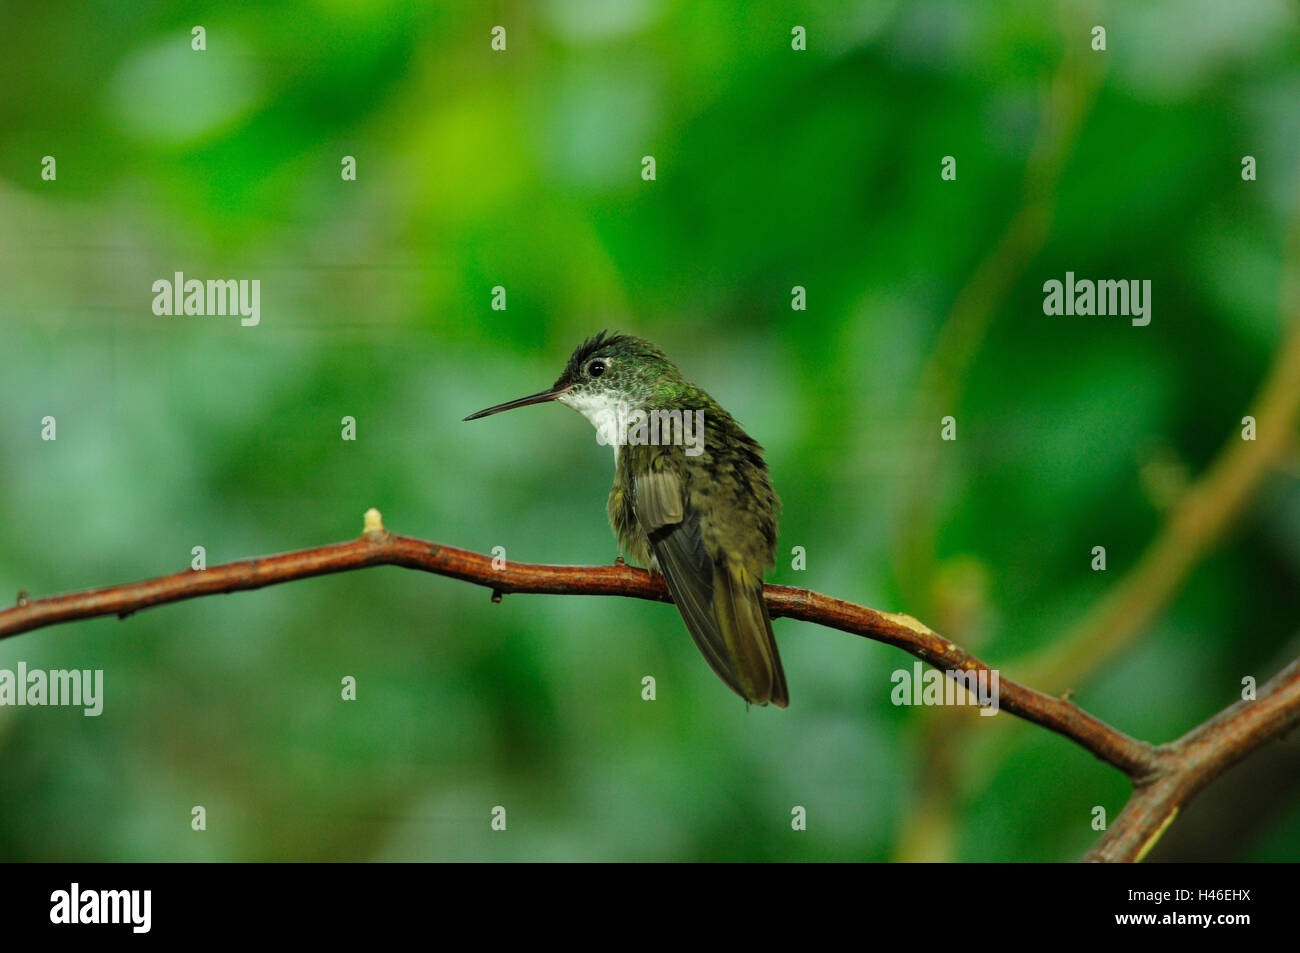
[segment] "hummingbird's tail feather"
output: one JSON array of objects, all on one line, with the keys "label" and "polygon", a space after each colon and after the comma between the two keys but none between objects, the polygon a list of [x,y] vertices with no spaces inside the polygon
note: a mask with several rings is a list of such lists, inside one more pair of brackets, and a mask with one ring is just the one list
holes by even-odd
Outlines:
[{"label": "hummingbird's tail feather", "polygon": [[742,568],[719,563],[715,568],[714,583],[714,613],[728,648],[733,672],[741,686],[741,693],[751,702],[762,705],[770,703],[780,708],[788,707],[788,690],[764,599],[761,577],[754,577]]}]

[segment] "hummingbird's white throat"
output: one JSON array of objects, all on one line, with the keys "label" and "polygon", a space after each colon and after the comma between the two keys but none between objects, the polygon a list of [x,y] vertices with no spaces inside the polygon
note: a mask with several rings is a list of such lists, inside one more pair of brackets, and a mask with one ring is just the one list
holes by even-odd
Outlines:
[{"label": "hummingbird's white throat", "polygon": [[625,396],[610,390],[585,392],[569,391],[558,397],[558,401],[576,410],[589,420],[596,429],[598,443],[612,446],[617,460],[619,447],[625,445],[667,445],[682,446],[687,456],[699,456],[704,450],[705,424],[703,410],[647,410],[630,406]]},{"label": "hummingbird's white throat", "polygon": [[599,429],[604,421],[617,412],[618,404],[627,400],[617,392],[610,390],[588,391],[569,390],[558,397],[558,401],[577,411]]}]

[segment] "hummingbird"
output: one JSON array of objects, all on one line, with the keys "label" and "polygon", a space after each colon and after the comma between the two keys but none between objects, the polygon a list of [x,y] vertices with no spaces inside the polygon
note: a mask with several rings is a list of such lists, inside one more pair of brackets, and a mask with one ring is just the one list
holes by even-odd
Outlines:
[{"label": "hummingbird", "polygon": [[612,529],[622,549],[636,562],[662,574],[690,635],[712,669],[733,691],[752,704],[788,707],[788,691],[763,594],[763,570],[774,566],[779,500],[771,485],[761,446],[708,394],[685,379],[663,351],[645,339],[602,331],[576,348],[552,388],[470,414],[466,421],[529,405],[555,401],[578,411],[596,427],[599,441],[613,445],[616,472],[606,507]]}]

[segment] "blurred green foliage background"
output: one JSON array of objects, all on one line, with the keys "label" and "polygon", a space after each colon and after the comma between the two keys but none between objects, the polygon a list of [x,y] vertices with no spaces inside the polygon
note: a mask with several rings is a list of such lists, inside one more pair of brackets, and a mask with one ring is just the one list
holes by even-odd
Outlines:
[{"label": "blurred green foliage background", "polygon": [[[275,4],[81,4],[0,8],[0,340],[0,594],[40,596],[180,571],[201,544],[211,564],[354,537],[366,507],[379,507],[390,530],[531,562],[608,563],[618,554],[603,511],[612,464],[585,421],[553,405],[463,425],[466,412],[549,385],[579,340],[606,326],[651,337],[764,444],[784,509],[777,570],[768,579],[919,616],[1014,678],[1134,567],[1181,492],[1232,439],[1284,336],[1283,272],[1300,171],[1300,38],[1295,7],[1278,0],[1084,5],[1029,2],[549,2],[470,4],[306,0]],[[0,666],[103,668],[106,711],[0,708],[0,858],[8,860],[482,859],[572,860],[1075,859],[1094,841],[1093,806],[1115,815],[1128,796],[1126,779],[1068,742],[1032,726],[892,706],[890,674],[913,660],[892,648],[800,623],[776,622],[793,701],[790,710],[747,709],[707,670],[672,607],[621,599],[510,596],[494,607],[484,589],[390,567],[42,630],[0,643]],[[1137,738],[1168,741],[1238,698],[1243,676],[1264,681],[1299,651],[1300,469],[1292,455],[1127,649],[1074,686],[1080,704]],[[1167,833],[1152,859],[1294,860],[1300,852],[1300,739],[1265,750],[1203,794]],[[1065,274],[1153,280],[1153,321],[1043,315],[1042,282]],[[179,271],[191,278],[260,278],[262,321],[153,315],[151,283]],[[1025,207],[1045,212],[1018,255],[997,251]],[[978,316],[935,365],[964,290]],[[991,260],[1006,269],[1002,288],[970,283]],[[941,415],[957,417],[958,441],[939,445]],[[492,806],[508,808],[508,832],[489,830]],[[207,808],[208,830],[190,831],[191,806]],[[357,677],[358,700],[340,701],[342,676]],[[1107,26],[1108,51],[1090,49],[1093,25]],[[1242,181],[1241,156],[1257,157],[1258,181]],[[645,674],[658,678],[658,701],[640,700]],[[791,831],[792,806],[807,807],[808,830]],[[807,27],[808,51],[791,50],[793,25]],[[790,310],[792,286],[807,288],[807,311]],[[1095,545],[1107,547],[1107,572],[1089,569]],[[942,156],[957,158],[957,180],[940,180]],[[357,418],[356,442],[339,439],[344,415]],[[657,181],[641,179],[641,156],[657,158]],[[357,181],[340,178],[342,156],[356,156]],[[507,27],[507,51],[489,49],[496,24]],[[489,308],[495,285],[507,288],[507,311]],[[191,50],[192,26],[205,27],[207,51]],[[57,418],[57,441],[40,439],[45,415]],[[791,569],[792,547],[806,547],[807,571]]]}]

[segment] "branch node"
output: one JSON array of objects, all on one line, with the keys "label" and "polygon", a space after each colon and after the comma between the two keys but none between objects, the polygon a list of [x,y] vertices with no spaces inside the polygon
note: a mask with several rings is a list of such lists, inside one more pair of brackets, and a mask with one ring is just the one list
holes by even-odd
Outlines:
[{"label": "branch node", "polygon": [[18,592],[16,599],[16,605],[21,606],[27,605],[29,600],[28,592],[25,588]]},{"label": "branch node", "polygon": [[500,590],[494,589],[491,596],[491,602],[494,604],[501,604],[503,595]]},{"label": "branch node", "polygon": [[[892,622],[912,630],[923,635],[934,635],[934,631],[913,617],[903,613],[882,612],[881,614]],[[949,643],[950,649],[956,648]]]},{"label": "branch node", "polygon": [[383,524],[381,512],[372,506],[364,513],[363,535],[369,537],[382,536],[386,536],[387,532]]}]

